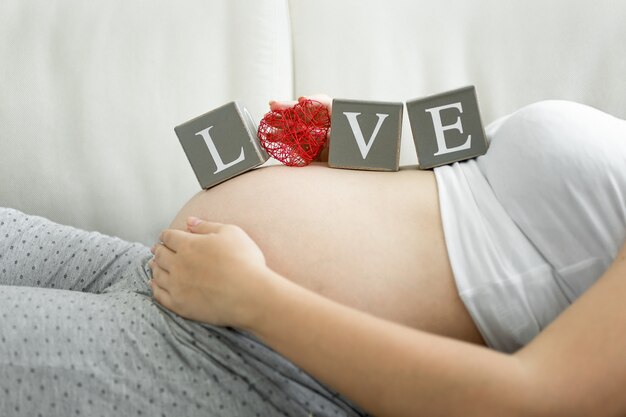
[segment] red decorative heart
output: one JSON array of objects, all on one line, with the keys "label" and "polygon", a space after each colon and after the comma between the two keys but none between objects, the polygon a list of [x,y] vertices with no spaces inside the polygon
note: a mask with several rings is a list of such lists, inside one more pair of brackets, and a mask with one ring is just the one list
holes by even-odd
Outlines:
[{"label": "red decorative heart", "polygon": [[288,166],[302,167],[311,163],[323,149],[327,140],[327,134],[330,127],[330,115],[326,107],[318,101],[306,99],[301,101],[291,108],[267,112],[260,122],[257,135],[261,145],[271,156]]}]

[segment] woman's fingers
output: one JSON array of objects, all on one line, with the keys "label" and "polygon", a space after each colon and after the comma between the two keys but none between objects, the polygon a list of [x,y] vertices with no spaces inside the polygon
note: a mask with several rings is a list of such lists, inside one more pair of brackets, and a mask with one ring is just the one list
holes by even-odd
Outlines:
[{"label": "woman's fingers", "polygon": [[290,101],[270,100],[269,105],[272,111],[282,110],[293,107],[296,104],[306,100],[311,100],[316,101],[320,103],[327,108],[328,112],[332,114],[332,98],[327,95],[323,94],[313,94],[315,95],[303,96],[299,97],[297,101]]},{"label": "woman's fingers", "polygon": [[[183,242],[189,239],[189,234],[185,231],[173,229],[167,229],[162,231],[159,237],[160,243],[175,253],[177,252]],[[217,233],[223,225],[220,223],[204,221],[194,217],[189,217],[187,220],[187,225],[190,232],[193,228],[194,233],[202,234]],[[150,250],[154,254],[159,245],[157,244]]]},{"label": "woman's fingers", "polygon": [[189,231],[195,234],[204,234],[217,233],[221,230],[224,225],[223,223],[205,221],[195,217],[189,217],[187,220],[187,226]]},{"label": "woman's fingers", "polygon": [[300,102],[304,100],[312,100],[316,101],[320,103],[326,107],[330,115],[331,112],[332,114],[332,98],[327,95],[323,94],[313,94],[315,95],[303,96],[298,98],[298,102]]},{"label": "woman's fingers", "polygon": [[152,280],[156,282],[159,286],[165,289],[169,288],[168,287],[169,281],[170,276],[168,271],[160,267],[154,260],[149,261],[149,266],[152,272]]},{"label": "woman's fingers", "polygon": [[175,252],[177,251],[181,244],[185,239],[186,232],[179,230],[171,229],[163,230],[159,236],[160,243]]},{"label": "woman's fingers", "polygon": [[152,288],[153,297],[158,303],[162,305],[168,309],[172,310],[172,299],[170,293],[158,284],[153,278],[150,282],[151,290]]},{"label": "woman's fingers", "polygon": [[270,100],[269,104],[270,108],[270,110],[275,111],[282,110],[293,107],[293,106],[299,102],[295,101],[286,101]]},{"label": "woman's fingers", "polygon": [[165,271],[169,272],[171,270],[171,266],[173,261],[173,257],[175,253],[164,245],[156,245],[154,252],[154,257],[152,262],[156,263],[159,267]]}]

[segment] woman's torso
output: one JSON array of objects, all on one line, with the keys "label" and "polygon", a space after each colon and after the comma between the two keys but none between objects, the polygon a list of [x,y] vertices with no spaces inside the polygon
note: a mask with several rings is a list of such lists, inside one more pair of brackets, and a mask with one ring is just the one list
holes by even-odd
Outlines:
[{"label": "woman's torso", "polygon": [[184,228],[186,216],[193,215],[210,220],[239,225],[254,239],[264,252],[269,266],[294,282],[346,305],[416,328],[477,343],[484,343],[457,294],[445,244],[438,201],[437,186],[433,172],[408,169],[393,173],[334,169],[315,164],[304,168],[277,166],[254,170],[196,195],[189,201],[172,222],[172,227]]}]

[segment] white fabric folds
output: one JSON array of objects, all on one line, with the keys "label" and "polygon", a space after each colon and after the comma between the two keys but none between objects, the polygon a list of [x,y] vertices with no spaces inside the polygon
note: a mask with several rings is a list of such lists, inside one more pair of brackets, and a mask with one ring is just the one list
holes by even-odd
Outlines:
[{"label": "white fabric folds", "polygon": [[446,243],[459,294],[488,344],[499,351],[512,352],[528,343],[605,272],[626,239],[626,122],[590,107],[566,101],[545,101],[528,106],[494,123],[486,129],[491,145],[486,155],[470,160],[435,168]]}]

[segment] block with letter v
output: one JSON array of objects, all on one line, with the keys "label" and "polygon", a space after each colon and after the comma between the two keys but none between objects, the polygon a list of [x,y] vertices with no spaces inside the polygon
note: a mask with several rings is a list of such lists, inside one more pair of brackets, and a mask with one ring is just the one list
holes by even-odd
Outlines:
[{"label": "block with letter v", "polygon": [[398,171],[399,167],[401,127],[404,103],[367,101],[340,99],[334,99],[332,110],[329,158],[328,162],[330,167],[367,170]]}]

